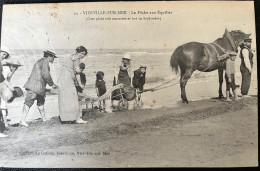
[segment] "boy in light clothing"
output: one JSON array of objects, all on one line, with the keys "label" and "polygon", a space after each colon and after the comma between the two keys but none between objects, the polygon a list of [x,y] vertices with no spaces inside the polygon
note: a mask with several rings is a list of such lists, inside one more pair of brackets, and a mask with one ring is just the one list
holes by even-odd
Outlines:
[{"label": "boy in light clothing", "polygon": [[225,78],[226,80],[226,101],[231,101],[230,96],[229,98],[230,92],[230,88],[232,88],[233,93],[235,101],[238,97],[236,92],[235,75],[235,62],[236,56],[229,56],[231,57],[227,59],[226,64]]}]

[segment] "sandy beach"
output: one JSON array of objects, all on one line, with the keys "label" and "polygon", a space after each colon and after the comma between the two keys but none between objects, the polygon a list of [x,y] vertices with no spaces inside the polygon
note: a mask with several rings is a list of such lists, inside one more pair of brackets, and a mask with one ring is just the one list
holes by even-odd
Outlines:
[{"label": "sandy beach", "polygon": [[87,124],[61,124],[58,117],[53,117],[51,120],[44,123],[40,120],[35,120],[30,122],[30,127],[11,127],[6,133],[10,136],[1,140],[0,159],[0,167],[20,167],[22,162],[24,167],[132,167],[176,167],[180,166],[189,167],[219,167],[224,166],[229,167],[250,166],[254,166],[258,165],[258,126],[257,95],[252,97],[241,99],[236,101],[226,102],[214,98],[190,102],[188,105],[180,102],[178,107],[140,110],[110,113],[101,113],[95,110],[91,110],[82,118],[89,121]]},{"label": "sandy beach", "polygon": [[[21,95],[6,105],[1,101],[1,108],[5,125],[9,124],[8,129],[2,132],[8,136],[0,139],[0,168],[5,167],[62,168],[167,167],[243,167],[258,166],[258,81],[255,16],[254,1],[211,2],[112,2],[82,3],[36,3],[30,4],[4,3],[2,10],[1,49],[1,71],[5,80],[9,81],[12,86],[21,88],[24,93],[13,93],[13,96]],[[114,108],[119,102],[106,98],[106,112],[97,111],[99,104],[97,98],[100,93],[97,84],[102,84],[101,89],[106,91],[106,95],[110,94],[116,77],[119,84],[121,77],[125,86],[129,76],[133,87],[138,80],[145,80],[140,106],[136,107],[135,100],[129,101],[128,109],[118,110]],[[224,74],[232,76],[232,95],[248,94],[246,97],[224,101],[229,95],[229,86],[226,82]],[[76,115],[69,121],[83,123],[77,116],[88,122],[84,124],[62,123],[59,118],[64,115],[69,116]],[[87,79],[75,80],[79,73],[78,65]],[[81,85],[83,92],[77,97],[74,86]],[[82,104],[88,99],[96,99],[94,103]],[[219,74],[224,67],[223,82]],[[101,79],[97,75],[100,71],[104,73]],[[4,97],[6,93],[3,89],[0,96]],[[229,61],[224,65],[228,56],[233,62]],[[8,52],[11,61],[6,60]],[[246,73],[245,65],[251,75]],[[28,81],[32,87],[25,86]],[[146,68],[145,73],[141,72],[142,68]],[[222,93],[225,98],[219,99]],[[189,103],[182,103],[181,99]],[[179,67],[179,72],[174,71]],[[38,108],[37,104],[43,106]]]}]

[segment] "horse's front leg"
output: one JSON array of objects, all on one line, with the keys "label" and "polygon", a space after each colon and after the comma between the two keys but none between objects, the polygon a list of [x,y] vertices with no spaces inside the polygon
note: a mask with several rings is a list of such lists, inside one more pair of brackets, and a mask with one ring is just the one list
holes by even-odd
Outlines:
[{"label": "horse's front leg", "polygon": [[218,69],[219,83],[219,96],[220,100],[222,98],[224,98],[222,91],[223,77],[223,69],[221,68],[222,69]]}]

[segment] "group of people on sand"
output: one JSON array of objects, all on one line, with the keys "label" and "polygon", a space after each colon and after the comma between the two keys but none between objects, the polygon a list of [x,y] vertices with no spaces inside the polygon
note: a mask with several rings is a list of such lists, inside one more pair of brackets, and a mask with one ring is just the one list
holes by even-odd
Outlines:
[{"label": "group of people on sand", "polygon": [[[88,52],[86,48],[82,46],[78,46],[74,54],[67,58],[65,63],[61,66],[59,79],[57,86],[53,81],[50,71],[49,63],[53,63],[56,57],[56,54],[50,51],[44,51],[43,58],[39,59],[34,65],[30,76],[24,86],[27,93],[24,102],[20,124],[21,126],[28,127],[26,120],[27,115],[32,105],[37,101],[37,106],[42,118],[43,122],[47,121],[48,119],[45,114],[44,103],[45,105],[46,87],[47,84],[54,89],[58,89],[58,101],[60,118],[61,122],[70,122],[81,124],[88,123],[82,119],[82,109],[81,101],[85,105],[86,95],[84,91],[86,84],[86,77],[83,72],[85,68],[85,64],[82,62],[83,58],[87,56]],[[12,59],[7,48],[1,46],[0,79],[0,95],[1,99],[0,112],[0,137],[7,137],[2,132],[9,127],[6,117],[8,115],[7,104],[12,102],[17,97],[23,96],[23,92],[21,88],[17,87],[13,87],[9,82],[16,71],[21,65],[18,60]],[[247,38],[238,50],[238,55],[234,55],[227,59],[226,64],[225,78],[226,80],[226,101],[230,101],[230,90],[232,87],[233,94],[235,99],[238,98],[235,81],[235,63],[236,57],[240,56],[241,60],[240,70],[242,75],[241,96],[246,97],[250,88],[252,67],[253,67],[253,54],[251,50],[251,39]],[[124,54],[120,63],[115,70],[114,81],[114,85],[122,84],[129,87],[134,87],[135,92],[142,92],[145,82],[146,66],[142,65],[132,73],[131,59],[129,54]],[[96,74],[96,81],[95,86],[98,98],[107,93],[106,84],[104,80],[104,72],[98,71]],[[106,108],[106,103],[104,98],[99,101],[99,109],[104,112]],[[110,96],[113,109],[115,107],[114,102],[116,96],[114,90]],[[137,98],[140,99],[140,94],[137,93]],[[1,61],[5,61],[3,65]],[[120,92],[123,89],[119,89]],[[132,79],[132,74],[134,75]]]},{"label": "group of people on sand", "polygon": [[250,87],[251,79],[251,75],[253,64],[253,54],[251,50],[251,46],[252,40],[251,38],[246,38],[242,44],[238,47],[238,51],[237,56],[232,56],[231,57],[227,59],[226,64],[225,78],[226,82],[226,101],[231,101],[230,96],[231,95],[230,90],[231,88],[233,93],[234,99],[237,99],[238,97],[236,90],[237,87],[235,81],[235,63],[236,57],[240,55],[241,60],[240,71],[242,76],[241,93],[242,97],[248,97],[248,92]]},{"label": "group of people on sand", "polygon": [[[32,105],[37,101],[37,106],[43,122],[49,120],[46,116],[44,107],[46,94],[46,86],[47,84],[54,89],[58,89],[58,99],[60,119],[62,123],[74,123],[83,124],[88,122],[82,119],[82,106],[79,102],[84,102],[85,98],[84,90],[86,85],[86,77],[83,72],[85,68],[85,64],[82,62],[83,58],[87,56],[88,52],[86,48],[82,46],[76,47],[76,53],[67,58],[64,64],[61,66],[59,79],[57,84],[54,83],[50,72],[49,63],[53,63],[56,57],[56,54],[50,51],[44,51],[43,57],[36,62],[27,81],[24,86],[26,93],[20,124],[20,126],[28,127],[26,120],[27,115]],[[0,127],[0,137],[4,137],[8,136],[2,133],[6,129],[8,129],[8,123],[6,119],[7,113],[7,103],[12,101],[14,98],[23,96],[23,92],[21,88],[17,87],[13,87],[10,83],[10,80],[14,73],[21,64],[17,61],[13,60],[5,64],[9,69],[8,73],[4,67],[4,65],[0,64],[0,84],[1,106],[1,114]],[[114,78],[117,84],[122,84],[125,86],[129,86],[132,84],[135,89],[139,92],[143,91],[143,87],[145,83],[146,66],[142,66],[134,72],[134,76],[132,80],[131,75],[131,60],[129,55],[125,54],[122,58],[122,60],[116,71]],[[104,79],[104,72],[98,71],[96,74],[96,83],[95,85],[98,97],[104,95],[107,91]],[[10,57],[9,50],[1,49],[1,60],[8,60]],[[105,99],[99,100],[99,109],[104,112],[106,107]]]}]

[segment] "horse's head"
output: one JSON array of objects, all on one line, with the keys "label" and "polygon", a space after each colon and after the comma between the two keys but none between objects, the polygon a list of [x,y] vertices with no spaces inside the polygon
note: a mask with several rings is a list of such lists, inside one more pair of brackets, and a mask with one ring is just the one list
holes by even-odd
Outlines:
[{"label": "horse's head", "polygon": [[251,34],[246,34],[240,30],[234,30],[230,32],[231,35],[236,46],[237,47],[241,45],[244,41],[244,39],[249,38]]}]

